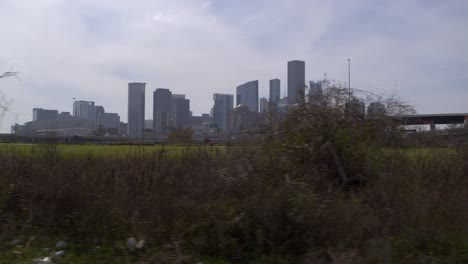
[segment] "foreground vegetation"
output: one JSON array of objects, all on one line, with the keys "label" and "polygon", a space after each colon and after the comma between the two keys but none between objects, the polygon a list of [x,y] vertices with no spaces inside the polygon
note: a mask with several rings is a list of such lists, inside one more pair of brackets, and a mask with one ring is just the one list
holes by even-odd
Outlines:
[{"label": "foreground vegetation", "polygon": [[168,145],[122,145],[100,144],[54,144],[56,143],[42,144],[16,143],[0,143],[0,152],[9,153],[14,153],[20,155],[29,155],[40,156],[44,154],[53,152],[58,155],[64,157],[68,157],[85,156],[90,155],[95,156],[114,157],[118,156],[122,157],[134,155],[150,155],[156,151],[161,151],[166,152],[172,155],[176,155],[180,153],[184,150],[197,149],[201,147],[205,148],[209,151],[213,151],[214,148],[223,149],[226,147],[220,146],[201,146],[185,144],[178,145],[174,144]]},{"label": "foreground vegetation", "polygon": [[[264,129],[263,139],[241,146],[232,146],[226,149],[196,148],[182,149],[177,157],[162,149],[156,149],[145,155],[78,155],[65,157],[57,154],[57,148],[45,147],[41,155],[26,154],[20,155],[7,151],[0,152],[0,243],[7,246],[0,250],[0,260],[4,263],[31,263],[31,259],[45,254],[43,248],[52,248],[59,239],[69,243],[65,257],[54,259],[55,263],[328,263],[468,263],[468,146],[460,146],[452,150],[428,147],[421,152],[401,146],[401,134],[390,120],[370,121],[343,117],[338,108],[323,104],[318,106],[303,105],[278,124]],[[128,243],[130,238],[143,242],[137,247]],[[12,243],[16,238],[22,242]]]}]

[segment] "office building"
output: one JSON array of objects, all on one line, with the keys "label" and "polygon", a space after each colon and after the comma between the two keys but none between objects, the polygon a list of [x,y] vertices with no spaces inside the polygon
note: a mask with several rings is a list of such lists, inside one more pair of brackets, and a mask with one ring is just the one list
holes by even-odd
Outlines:
[{"label": "office building", "polygon": [[318,104],[323,101],[323,96],[322,98],[323,92],[322,87],[322,83],[321,81],[313,82],[315,81],[310,81],[309,84],[309,96],[308,94],[309,103],[316,104]]},{"label": "office building", "polygon": [[288,96],[287,94],[288,100],[288,105],[300,104],[305,102],[305,62],[303,61],[294,60],[288,62]]},{"label": "office building", "polygon": [[248,130],[252,129],[258,124],[259,116],[258,112],[252,111],[245,105],[241,104],[232,110],[232,130],[235,131],[239,131]]},{"label": "office building", "polygon": [[261,98],[260,101],[260,113],[264,113],[269,112],[269,107],[270,109],[269,102],[266,98]]},{"label": "office building", "polygon": [[190,121],[190,125],[193,126],[202,126],[203,122],[203,120],[202,116],[191,116]]},{"label": "office building", "polygon": [[210,115],[211,114],[205,114],[207,113],[203,114],[202,115],[202,124],[204,125],[208,125],[212,123],[212,119]]},{"label": "office building", "polygon": [[97,121],[98,133],[101,134],[110,134],[115,135],[119,134],[120,120],[120,116],[116,113],[100,113],[98,116]]},{"label": "office building", "polygon": [[251,81],[236,87],[236,105],[242,105],[240,104],[246,105],[249,109],[251,111],[258,112],[259,93],[258,92],[258,80],[254,80],[256,81]]},{"label": "office building", "polygon": [[345,104],[345,117],[348,118],[355,118],[364,119],[365,117],[365,103],[360,100],[353,98],[353,99]]},{"label": "office building", "polygon": [[60,112],[58,116],[58,118],[69,117],[71,116],[70,112]]},{"label": "office building", "polygon": [[126,136],[128,131],[128,124],[121,121],[119,125],[119,135],[124,136]]},{"label": "office building", "polygon": [[145,89],[146,83],[128,83],[128,114],[127,135],[131,137],[142,137],[144,133],[145,108]]},{"label": "office building", "polygon": [[371,103],[370,103],[367,109],[367,118],[372,119],[376,119],[384,117],[386,113],[386,109],[385,105],[379,102],[373,102]]},{"label": "office building", "polygon": [[157,88],[153,93],[153,129],[155,134],[167,134],[167,129],[171,126],[170,122],[172,109],[172,93],[169,89]]},{"label": "office building", "polygon": [[33,108],[33,121],[40,121],[54,119],[58,117],[58,110],[50,110],[39,108]]},{"label": "office building", "polygon": [[231,113],[233,109],[233,95],[229,94],[224,94],[216,93],[213,95],[214,105],[212,111],[212,122],[214,127],[221,131],[226,132],[231,129]]},{"label": "office building", "polygon": [[73,106],[73,116],[83,118],[91,121],[93,125],[93,129],[94,129],[97,119],[96,121],[97,116],[96,111],[97,109],[94,102],[90,101],[84,101],[80,100],[78,101],[74,101]]},{"label": "office building", "polygon": [[97,123],[98,117],[100,114],[104,114],[105,112],[105,110],[103,106],[95,106],[96,119],[96,123]]},{"label": "office building", "polygon": [[313,82],[315,81],[310,81],[309,84],[309,97],[317,98],[321,97],[323,92],[322,87],[322,83],[321,81]]},{"label": "office building", "polygon": [[172,94],[172,113],[171,111],[172,126],[175,128],[185,128],[189,126],[190,124],[190,100],[186,99],[185,100],[185,95],[176,94]]},{"label": "office building", "polygon": [[152,131],[154,127],[154,123],[152,119],[147,119],[149,120],[145,120],[145,130],[150,130]]},{"label": "office building", "polygon": [[279,79],[273,79],[269,81],[269,98],[270,106],[272,111],[275,111],[280,100],[281,96],[280,91],[281,93],[280,84],[281,86],[280,81]]},{"label": "office building", "polygon": [[74,116],[69,115],[50,119],[46,119],[27,122],[23,125],[16,125],[12,128],[12,132],[17,135],[23,135],[27,136],[38,135],[91,135],[93,131],[93,124],[91,120],[86,119]]}]

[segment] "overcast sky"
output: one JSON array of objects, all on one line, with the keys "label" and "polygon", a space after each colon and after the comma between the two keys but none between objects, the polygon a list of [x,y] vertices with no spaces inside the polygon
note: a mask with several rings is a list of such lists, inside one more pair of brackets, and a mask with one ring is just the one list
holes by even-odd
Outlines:
[{"label": "overcast sky", "polygon": [[286,86],[287,61],[297,59],[306,61],[306,80],[320,80],[326,72],[329,78],[343,83],[347,81],[347,58],[352,60],[352,86],[377,92],[396,93],[414,105],[419,113],[439,113],[468,112],[468,1],[464,0],[329,0],[62,0],[0,0],[0,72],[21,71],[20,78],[0,79],[0,89],[12,103],[3,120],[1,131],[8,132],[13,122],[23,123],[32,120],[32,107],[72,111],[73,98],[93,101],[105,107],[106,112],[118,112],[122,121],[127,121],[127,82],[146,82],[146,119],[152,119],[152,92],[157,88],[169,88],[175,93],[184,93],[191,101],[191,110],[196,114],[209,113],[212,104],[212,94],[216,92],[234,94],[236,86],[251,80],[260,80],[260,96],[268,96],[268,79],[281,78],[283,90]]}]

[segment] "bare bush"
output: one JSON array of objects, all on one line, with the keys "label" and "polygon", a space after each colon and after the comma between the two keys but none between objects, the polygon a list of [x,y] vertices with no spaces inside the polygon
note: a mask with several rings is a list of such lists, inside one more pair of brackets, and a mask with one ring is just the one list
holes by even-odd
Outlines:
[{"label": "bare bush", "polygon": [[[467,263],[468,205],[468,174],[467,151],[458,152],[451,149],[409,149],[400,147],[401,133],[393,114],[374,121],[344,115],[349,93],[338,85],[331,85],[323,94],[323,100],[318,104],[311,102],[295,106],[285,118],[264,131],[262,140],[250,145],[231,146],[227,151],[212,147],[191,147],[176,155],[169,155],[164,149],[149,153],[136,152],[125,157],[95,157],[91,155],[64,157],[54,148],[45,148],[29,155],[6,151],[0,153],[0,179],[11,187],[0,211],[1,235],[41,233],[62,235],[80,241],[121,240],[130,237],[144,238],[148,247],[150,263],[195,263],[201,255],[232,262],[279,263],[374,263],[416,263],[426,260],[437,260],[441,263]],[[407,111],[396,109],[396,114]]]}]

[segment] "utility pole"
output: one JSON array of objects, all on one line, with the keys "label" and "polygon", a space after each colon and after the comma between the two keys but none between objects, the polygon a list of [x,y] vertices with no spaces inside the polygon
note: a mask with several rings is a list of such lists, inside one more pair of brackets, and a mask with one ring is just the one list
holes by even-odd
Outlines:
[{"label": "utility pole", "polygon": [[351,66],[350,61],[352,60],[348,59],[348,80],[349,96],[349,101],[351,101],[351,81],[350,70]]}]

